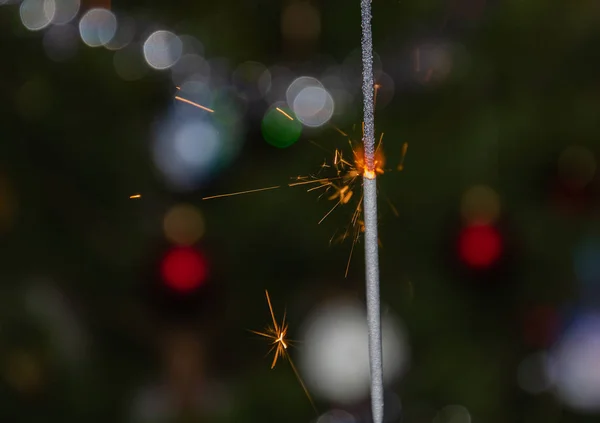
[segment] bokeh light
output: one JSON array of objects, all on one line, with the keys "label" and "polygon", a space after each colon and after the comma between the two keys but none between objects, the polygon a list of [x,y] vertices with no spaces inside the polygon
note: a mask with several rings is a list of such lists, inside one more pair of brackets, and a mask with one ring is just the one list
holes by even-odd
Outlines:
[{"label": "bokeh light", "polygon": [[309,86],[301,90],[295,98],[293,104],[293,110],[298,119],[305,125],[311,127],[318,127],[323,125],[329,121],[333,115],[334,109],[334,105],[333,98],[326,89],[316,86]]},{"label": "bokeh light", "polygon": [[[303,347],[300,365],[310,390],[323,398],[337,403],[346,404],[353,403],[366,397],[369,391],[370,373],[368,354],[368,336],[364,304],[346,300],[322,305],[312,312],[307,322],[303,342]],[[385,383],[390,383],[403,371],[407,364],[409,356],[408,345],[403,327],[395,317],[388,314],[382,317],[383,366]]]},{"label": "bokeh light", "polygon": [[64,25],[70,22],[75,18],[78,13],[80,9],[80,0],[54,0],[56,4],[56,12],[51,22],[56,25]]},{"label": "bokeh light", "polygon": [[5,354],[3,374],[4,378],[12,388],[23,394],[30,394],[39,390],[45,382],[44,368],[39,356],[29,351],[21,349],[16,349]]},{"label": "bokeh light", "polygon": [[[226,102],[221,102],[219,111],[211,112],[175,99],[172,108],[166,117],[157,124],[152,148],[154,163],[164,177],[170,188],[177,191],[189,191],[199,188],[217,175],[240,151],[242,140],[243,122],[235,120],[239,110]],[[208,86],[199,82],[187,82],[178,92],[179,97],[207,108],[212,108],[215,94]],[[220,115],[229,116],[225,121],[221,120]],[[229,124],[233,120],[237,125]]]},{"label": "bokeh light", "polygon": [[281,33],[284,38],[295,43],[305,43],[317,40],[321,31],[321,19],[320,12],[312,5],[308,2],[302,1],[293,1],[284,10],[281,16]]},{"label": "bokeh light", "polygon": [[105,44],[105,48],[114,51],[119,50],[127,46],[134,40],[136,29],[136,24],[134,19],[121,13],[118,16],[118,26],[114,36],[109,42]]},{"label": "bokeh light", "polygon": [[561,181],[566,187],[577,190],[582,189],[592,181],[596,173],[597,168],[597,164],[595,156],[587,147],[581,146],[568,146],[561,154],[558,161],[558,170]]},{"label": "bokeh light", "polygon": [[175,291],[182,293],[187,293],[195,290],[206,281],[208,274],[208,268],[207,263],[203,255],[195,249],[190,247],[176,247],[171,250],[165,255],[161,264],[161,274],[166,285]]},{"label": "bokeh light", "polygon": [[62,62],[74,57],[77,52],[79,42],[77,29],[73,26],[68,24],[63,25],[58,25],[50,27],[45,33],[43,39],[43,46],[47,56],[52,60],[58,62]]},{"label": "bokeh light", "polygon": [[47,27],[52,21],[56,13],[56,4],[55,0],[24,0],[20,6],[20,17],[23,24],[29,31],[37,31]]},{"label": "bokeh light", "polygon": [[492,224],[497,220],[500,214],[500,199],[498,194],[491,187],[484,185],[477,185],[468,189],[463,195],[461,203],[461,212],[462,216],[468,224]]},{"label": "bokeh light", "polygon": [[290,146],[295,143],[299,139],[302,132],[302,125],[294,116],[293,112],[288,108],[282,105],[272,107],[268,110],[263,118],[261,127],[263,138],[270,144],[279,148],[285,148]]},{"label": "bokeh light", "polygon": [[181,57],[183,49],[183,45],[179,37],[170,31],[160,30],[151,34],[144,43],[143,49],[146,62],[153,68],[159,70],[167,69],[173,66]]},{"label": "bokeh light", "polygon": [[376,109],[380,110],[385,108],[392,100],[394,96],[395,92],[395,84],[393,78],[385,72],[381,71],[377,77],[376,82],[376,90],[375,105]]},{"label": "bokeh light", "polygon": [[164,218],[163,227],[166,238],[172,242],[179,245],[191,245],[195,243],[204,235],[205,227],[204,219],[199,209],[189,204],[179,204],[169,209]]},{"label": "bokeh light", "polygon": [[294,80],[289,86],[286,92],[286,98],[288,106],[293,110],[296,117],[305,125],[311,127],[317,127],[322,125],[330,120],[334,112],[334,103],[331,94],[326,90],[321,82],[315,78],[306,76],[302,76]]},{"label": "bokeh light", "polygon": [[448,405],[441,409],[433,420],[433,423],[471,423],[471,417],[469,412],[467,408],[463,406],[459,405]]},{"label": "bokeh light", "polygon": [[494,264],[499,258],[502,252],[502,240],[500,235],[494,227],[489,225],[474,224],[464,227],[460,233],[458,245],[458,250],[460,258],[469,266],[475,268],[485,268]]},{"label": "bokeh light", "polygon": [[571,408],[585,412],[600,413],[600,312],[586,312],[579,315],[565,332],[561,340],[551,352],[548,368],[548,374],[560,399]]},{"label": "bokeh light", "polygon": [[448,78],[454,67],[453,45],[448,42],[437,42],[433,43],[424,43],[415,47],[413,54],[413,69],[415,77],[422,84],[429,84],[440,83],[444,81]]},{"label": "bokeh light", "polygon": [[518,366],[517,375],[517,381],[520,388],[530,394],[536,395],[551,389],[552,385],[547,373],[547,370],[549,361],[547,353],[543,351],[526,356]]},{"label": "bokeh light", "polygon": [[179,86],[183,85],[187,82],[197,82],[208,83],[210,76],[210,67],[208,61],[199,55],[194,53],[189,53],[181,56],[181,58],[171,68],[171,77],[175,86]]},{"label": "bokeh light", "polygon": [[91,47],[98,47],[103,46],[109,43],[115,35],[117,30],[117,20],[115,15],[109,10],[101,8],[95,8],[86,12],[81,19],[79,23],[79,29],[81,38],[84,43]]},{"label": "bokeh light", "polygon": [[334,409],[327,412],[321,415],[317,418],[316,423],[354,423],[358,421],[353,415],[346,411],[338,409]]},{"label": "bokeh light", "polygon": [[255,101],[264,97],[271,87],[271,75],[268,69],[261,63],[253,61],[247,61],[238,66],[233,73],[232,80],[235,88],[242,97],[250,101]]}]

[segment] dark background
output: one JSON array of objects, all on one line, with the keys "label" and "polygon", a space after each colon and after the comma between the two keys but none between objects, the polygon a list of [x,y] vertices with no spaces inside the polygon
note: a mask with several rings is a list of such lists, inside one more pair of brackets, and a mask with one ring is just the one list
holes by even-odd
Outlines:
[{"label": "dark background", "polygon": [[[243,148],[235,160],[196,190],[181,193],[170,189],[153,163],[149,146],[155,122],[173,103],[174,88],[166,72],[150,70],[141,80],[124,81],[113,71],[113,52],[80,44],[74,57],[57,63],[45,54],[41,32],[29,32],[20,22],[18,4],[0,6],[0,254],[0,372],[0,415],[3,422],[129,421],[140,387],[161,383],[168,373],[168,352],[180,333],[185,345],[197,340],[201,381],[213,393],[224,387],[226,401],[215,407],[200,407],[172,421],[309,421],[315,417],[290,368],[284,363],[270,371],[266,344],[247,332],[270,323],[263,290],[268,289],[278,310],[287,305],[292,338],[314,303],[341,293],[362,298],[364,263],[360,241],[356,248],[347,279],[343,276],[351,244],[328,245],[332,234],[347,224],[349,215],[342,211],[317,224],[333,203],[298,188],[204,201],[202,196],[288,183],[289,176],[312,173],[325,158],[309,141],[344,147],[346,140],[330,128],[305,130],[299,142],[286,149],[276,149],[263,141],[260,124],[269,102],[249,103],[243,121]],[[517,368],[527,354],[550,348],[582,305],[594,308],[596,296],[583,288],[572,264],[577,245],[598,230],[598,174],[577,185],[583,167],[577,161],[566,176],[558,170],[560,153],[570,145],[584,146],[594,158],[600,151],[600,7],[596,1],[552,2],[537,0],[373,1],[374,44],[383,69],[394,82],[392,101],[377,110],[376,126],[385,133],[385,153],[391,164],[399,162],[403,142],[409,144],[404,170],[381,175],[379,185],[400,213],[396,218],[381,197],[381,299],[404,320],[412,352],[409,371],[392,387],[402,402],[404,422],[454,421],[436,415],[446,404],[463,404],[475,422],[592,422],[598,417],[564,406],[552,390],[535,395],[524,392],[517,383]],[[360,44],[360,3],[336,0],[310,2],[320,12],[321,32],[317,39],[296,45],[282,37],[281,16],[287,1],[112,1],[114,13],[125,12],[149,27],[168,28],[195,36],[204,44],[206,58],[225,57],[233,67],[247,60],[288,67],[297,75],[318,74],[324,61],[343,62]],[[164,288],[157,266],[170,245],[163,236],[162,219],[169,207],[180,202],[195,204],[203,213],[207,230],[199,245],[209,259],[211,274],[203,289],[184,298]],[[456,237],[465,223],[460,214],[461,195],[476,184],[490,185],[500,196],[501,214],[495,225],[503,240],[503,257],[484,270],[472,270],[457,258]],[[55,336],[49,321],[27,294],[30,286],[38,287],[50,313],[59,307],[52,294],[65,301],[71,314],[65,320],[79,328],[81,348],[71,355],[62,352],[66,341]],[[423,44],[448,47],[451,66],[425,76],[414,68],[414,49]],[[360,123],[361,98],[357,94],[347,113],[332,120],[347,132]],[[80,10],[110,3],[87,1]],[[333,406],[317,400],[321,412]]]}]

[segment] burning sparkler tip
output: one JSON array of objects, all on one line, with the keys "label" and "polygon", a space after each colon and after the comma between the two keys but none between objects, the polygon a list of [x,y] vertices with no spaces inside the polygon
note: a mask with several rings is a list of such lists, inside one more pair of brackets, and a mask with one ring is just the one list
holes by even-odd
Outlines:
[{"label": "burning sparkler tip", "polygon": [[364,174],[363,174],[365,178],[373,180],[376,179],[376,172],[373,170],[364,169]]}]

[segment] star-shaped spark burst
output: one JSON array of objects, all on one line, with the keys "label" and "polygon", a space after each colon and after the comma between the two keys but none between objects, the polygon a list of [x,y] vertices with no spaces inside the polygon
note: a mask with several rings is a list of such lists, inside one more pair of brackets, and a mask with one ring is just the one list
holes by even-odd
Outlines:
[{"label": "star-shaped spark burst", "polygon": [[255,334],[267,338],[270,342],[271,347],[268,352],[267,355],[274,351],[275,351],[274,357],[271,366],[272,370],[275,366],[280,357],[287,359],[294,373],[311,404],[314,410],[318,413],[312,398],[290,356],[287,350],[294,342],[287,339],[288,326],[285,321],[286,317],[285,311],[281,323],[278,323],[274,314],[268,290],[265,290],[266,297],[272,321],[272,326],[267,326],[262,332],[251,330],[249,331]]}]

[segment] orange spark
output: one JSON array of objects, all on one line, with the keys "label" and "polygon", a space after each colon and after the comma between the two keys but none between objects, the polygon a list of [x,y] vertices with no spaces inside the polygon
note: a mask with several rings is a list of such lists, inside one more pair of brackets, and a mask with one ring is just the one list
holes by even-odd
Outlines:
[{"label": "orange spark", "polygon": [[402,153],[400,162],[397,168],[398,171],[402,171],[404,168],[404,161],[406,156],[408,145],[408,144],[406,141],[403,145],[402,149]]},{"label": "orange spark", "polygon": [[288,118],[288,119],[293,121],[294,120],[291,116],[281,109],[282,108],[277,107],[276,110],[280,112],[282,114]]},{"label": "orange spark", "polygon": [[189,100],[181,97],[179,96],[175,96],[175,99],[191,105],[212,113],[214,113],[214,110]]},{"label": "orange spark", "polygon": [[274,358],[271,365],[272,370],[275,366],[279,357],[287,359],[301,386],[315,411],[318,414],[316,407],[311,396],[289,354],[287,350],[294,343],[286,338],[288,330],[288,326],[285,321],[286,317],[285,311],[280,325],[276,320],[268,291],[269,290],[265,290],[268,305],[272,321],[272,326],[269,326],[262,332],[251,330],[249,331],[255,334],[269,339],[271,347],[269,353],[275,350]]},{"label": "orange spark", "polygon": [[279,186],[272,186],[270,187],[260,188],[258,189],[248,190],[231,193],[217,195],[205,197],[202,198],[202,200],[206,200],[218,198],[234,196],[241,195],[258,192],[276,189],[281,187]]},{"label": "orange spark", "polygon": [[132,195],[128,198],[133,199],[137,199],[141,198],[141,194],[135,194],[133,195]]}]

